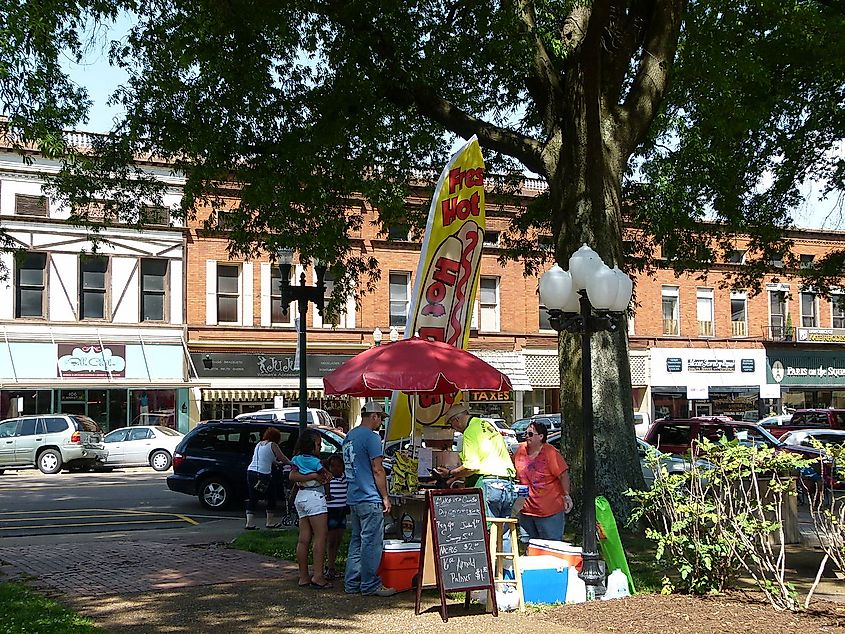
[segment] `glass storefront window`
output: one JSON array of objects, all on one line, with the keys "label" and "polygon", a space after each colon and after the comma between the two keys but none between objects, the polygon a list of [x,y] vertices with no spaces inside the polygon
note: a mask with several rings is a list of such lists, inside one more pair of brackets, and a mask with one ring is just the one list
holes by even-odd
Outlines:
[{"label": "glass storefront window", "polygon": [[175,429],[177,428],[176,411],[176,389],[157,390],[156,389],[130,390],[130,425],[159,425]]},{"label": "glass storefront window", "polygon": [[17,416],[24,414],[43,414],[52,412],[52,390],[2,390],[0,393],[0,420]]}]

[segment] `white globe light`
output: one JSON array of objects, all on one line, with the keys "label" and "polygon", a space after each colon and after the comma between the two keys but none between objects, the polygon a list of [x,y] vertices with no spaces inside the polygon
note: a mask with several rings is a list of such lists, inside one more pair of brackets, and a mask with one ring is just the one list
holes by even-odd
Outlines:
[{"label": "white globe light", "polygon": [[562,308],[563,313],[581,313],[580,300],[580,296],[573,285],[569,294]]},{"label": "white globe light", "polygon": [[569,264],[569,268],[572,278],[573,286],[576,291],[587,288],[588,280],[599,266],[604,265],[599,255],[586,244],[584,244],[570,257]]},{"label": "white globe light", "polygon": [[587,280],[587,292],[588,298],[593,307],[598,310],[609,310],[617,296],[619,285],[619,280],[613,271],[603,263],[600,268],[593,273]]},{"label": "white globe light", "polygon": [[545,273],[541,277],[539,283],[539,290],[541,303],[548,309],[558,310],[562,309],[567,298],[571,294],[572,286],[572,280],[570,274],[562,269],[559,265],[555,264]]},{"label": "white globe light", "polygon": [[619,281],[618,291],[614,300],[610,308],[611,311],[620,312],[627,310],[632,298],[633,282],[628,275],[616,267],[614,267],[613,271]]}]

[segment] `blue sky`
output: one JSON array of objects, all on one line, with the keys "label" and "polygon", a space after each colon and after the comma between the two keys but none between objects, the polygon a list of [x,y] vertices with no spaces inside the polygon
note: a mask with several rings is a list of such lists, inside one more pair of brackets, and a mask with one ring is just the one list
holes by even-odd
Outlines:
[{"label": "blue sky", "polygon": [[[93,102],[88,123],[79,126],[80,130],[92,132],[106,132],[111,128],[113,119],[123,114],[121,109],[107,105],[108,98],[127,77],[122,70],[108,64],[107,41],[122,36],[128,29],[129,22],[125,21],[115,25],[110,31],[93,34],[93,44],[89,47],[87,55],[79,65],[67,59],[64,66],[73,80],[87,89]],[[807,228],[835,230],[845,230],[845,217],[843,217],[842,192],[837,196],[833,195],[824,200],[820,198],[823,184],[816,182],[806,182],[802,189],[805,196],[805,203],[793,212],[795,226]],[[845,147],[840,147],[840,154],[845,156]]]}]

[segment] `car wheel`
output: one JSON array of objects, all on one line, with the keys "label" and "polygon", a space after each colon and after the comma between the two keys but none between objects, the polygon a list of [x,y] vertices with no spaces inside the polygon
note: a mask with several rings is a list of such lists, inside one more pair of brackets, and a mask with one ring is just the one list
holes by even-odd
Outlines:
[{"label": "car wheel", "polygon": [[160,472],[168,470],[171,466],[172,460],[171,456],[166,450],[157,450],[152,453],[149,460],[150,466],[155,470]]},{"label": "car wheel", "polygon": [[199,492],[199,501],[205,507],[211,510],[218,510],[226,507],[231,502],[232,492],[230,485],[222,479],[216,478],[208,478],[202,482]]},{"label": "car wheel", "polygon": [[55,474],[61,471],[62,467],[62,458],[60,452],[54,449],[46,449],[38,456],[37,463],[40,471],[45,474]]}]

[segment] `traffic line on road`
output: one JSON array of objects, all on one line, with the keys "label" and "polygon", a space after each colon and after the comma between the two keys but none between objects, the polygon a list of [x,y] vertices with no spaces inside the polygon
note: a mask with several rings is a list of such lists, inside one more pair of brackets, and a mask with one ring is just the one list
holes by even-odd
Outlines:
[{"label": "traffic line on road", "polygon": [[67,523],[53,524],[6,527],[0,527],[0,531],[7,531],[27,529],[48,529],[78,527],[91,527],[136,524],[175,523],[179,520],[169,519],[161,519],[159,520],[128,520],[112,522],[76,523]]}]

